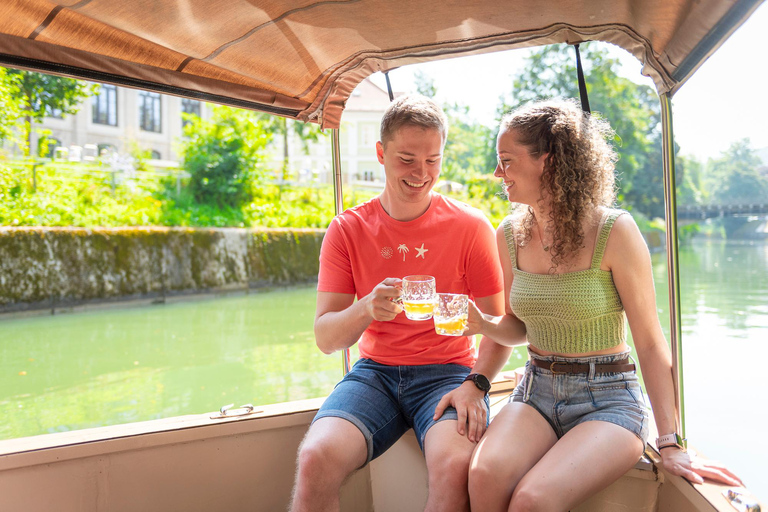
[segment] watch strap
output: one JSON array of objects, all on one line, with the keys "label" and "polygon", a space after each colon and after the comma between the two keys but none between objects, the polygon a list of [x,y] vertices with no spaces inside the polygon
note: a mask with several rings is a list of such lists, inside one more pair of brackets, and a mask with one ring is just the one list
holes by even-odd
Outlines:
[{"label": "watch strap", "polygon": [[657,448],[660,450],[667,447],[677,447],[681,449],[681,450],[685,450],[685,441],[680,435],[675,432],[663,435],[662,435],[657,438],[656,441]]},{"label": "watch strap", "polygon": [[488,378],[481,374],[477,373],[470,373],[464,380],[464,382],[468,381],[472,381],[476,387],[487,394],[490,390],[491,387]]}]

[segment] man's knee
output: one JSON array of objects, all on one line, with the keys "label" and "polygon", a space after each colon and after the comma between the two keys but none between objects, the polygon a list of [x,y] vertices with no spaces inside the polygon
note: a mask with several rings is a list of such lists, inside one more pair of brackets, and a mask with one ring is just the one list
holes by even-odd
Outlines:
[{"label": "man's knee", "polygon": [[300,478],[310,478],[316,475],[323,475],[326,471],[326,466],[329,466],[329,458],[332,451],[330,444],[309,439],[305,439],[302,443],[299,449],[297,464],[298,464],[298,474]]},{"label": "man's knee", "polygon": [[465,451],[455,450],[446,450],[438,456],[429,461],[428,469],[431,483],[433,481],[466,485],[468,474],[471,453]]},{"label": "man's knee", "polygon": [[299,448],[298,459],[298,479],[311,479],[340,485],[343,480],[356,469],[364,464],[367,457],[367,446],[364,436],[350,422],[337,418],[324,418],[311,426],[310,430]]}]

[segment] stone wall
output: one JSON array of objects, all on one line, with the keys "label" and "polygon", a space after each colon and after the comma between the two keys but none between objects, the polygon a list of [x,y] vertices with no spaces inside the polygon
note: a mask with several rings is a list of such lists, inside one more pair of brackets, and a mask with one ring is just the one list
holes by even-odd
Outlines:
[{"label": "stone wall", "polygon": [[282,286],[314,281],[317,277],[319,251],[325,230],[307,229],[221,229],[136,227],[87,229],[81,228],[18,228],[0,227],[0,312],[66,306],[101,301],[156,297],[267,286]]}]

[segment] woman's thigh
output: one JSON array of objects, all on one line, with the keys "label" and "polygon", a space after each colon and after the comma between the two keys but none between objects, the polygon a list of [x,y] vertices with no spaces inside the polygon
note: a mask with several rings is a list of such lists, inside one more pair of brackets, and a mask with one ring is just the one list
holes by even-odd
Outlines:
[{"label": "woman's thigh", "polygon": [[538,500],[543,499],[552,504],[552,510],[568,510],[609,485],[619,478],[636,464],[644,449],[642,441],[632,432],[613,423],[602,421],[586,421],[573,428],[558,441],[554,445],[526,474],[519,482],[512,500]]},{"label": "woman's thigh", "polygon": [[478,477],[481,473],[484,479],[493,474],[493,481],[504,482],[509,489],[510,496],[517,483],[557,442],[557,436],[545,418],[534,408],[524,403],[512,402],[505,406],[495,417],[474,452],[470,472],[470,480],[474,471]]}]

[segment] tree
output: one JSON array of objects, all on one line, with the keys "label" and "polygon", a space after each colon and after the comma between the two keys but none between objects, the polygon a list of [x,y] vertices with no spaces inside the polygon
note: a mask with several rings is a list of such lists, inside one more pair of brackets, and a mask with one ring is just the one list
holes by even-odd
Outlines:
[{"label": "tree", "polygon": [[[442,107],[448,119],[449,129],[443,160],[441,175],[444,179],[464,184],[470,179],[479,174],[489,173],[495,166],[495,150],[492,130],[475,121],[470,115],[468,106],[458,103],[444,103]],[[417,71],[414,77],[417,92],[422,95],[434,99],[438,90],[432,78],[422,71]]]},{"label": "tree", "polygon": [[469,117],[469,107],[455,103],[442,106],[449,120],[449,131],[443,159],[442,175],[445,179],[461,183],[465,183],[470,179],[479,175],[492,173],[495,166],[495,140],[491,129],[476,122]]},{"label": "tree", "polygon": [[14,141],[16,133],[13,129],[21,115],[15,99],[18,95],[15,84],[10,79],[5,68],[0,67],[0,147],[5,140]]},{"label": "tree", "polygon": [[[637,84],[619,75],[620,63],[616,58],[611,57],[606,49],[587,43],[580,46],[591,108],[594,115],[600,115],[610,123],[617,135],[615,142],[620,157],[616,167],[620,187],[619,194],[620,199],[636,208],[649,217],[663,216],[663,188],[661,178],[660,149],[660,107],[657,97],[650,87]],[[556,97],[579,98],[574,49],[567,45],[552,45],[533,52],[528,58],[525,68],[513,81],[512,102],[503,101],[497,111],[500,119],[503,113],[529,102]]]},{"label": "tree", "polygon": [[701,162],[692,157],[677,155],[675,161],[676,180],[677,192],[677,203],[684,206],[691,206],[700,205],[706,202],[708,195],[703,177],[703,166]]},{"label": "tree", "polygon": [[710,177],[709,184],[711,191],[712,202],[718,204],[737,204],[754,202],[758,203],[765,202],[768,197],[768,177],[761,175],[758,170],[761,164],[761,160],[750,146],[750,139],[743,139],[733,143],[719,158],[710,161],[709,172]]},{"label": "tree", "polygon": [[240,208],[250,200],[252,182],[263,178],[263,169],[260,164],[263,159],[265,147],[271,139],[270,122],[263,114],[222,106],[215,106],[210,122],[196,117],[184,129],[186,139],[183,145],[184,168],[191,175],[190,190],[196,203],[212,205],[221,208]]},{"label": "tree", "polygon": [[266,124],[269,130],[280,137],[283,142],[283,149],[282,180],[286,181],[290,179],[290,141],[293,136],[299,139],[304,154],[309,155],[309,142],[317,142],[320,137],[325,135],[317,124],[300,122],[277,116],[272,116],[267,119]]},{"label": "tree", "polygon": [[434,82],[434,79],[425,73],[419,70],[414,74],[414,80],[416,85],[417,93],[423,96],[430,98],[434,98],[437,93],[437,89]]},{"label": "tree", "polygon": [[79,110],[80,102],[97,91],[98,85],[67,78],[28,71],[8,69],[7,76],[13,85],[12,96],[22,114],[22,136],[23,144],[22,148],[25,155],[29,155],[31,144],[32,122],[40,122],[47,116],[55,112],[65,115],[75,114]]}]

